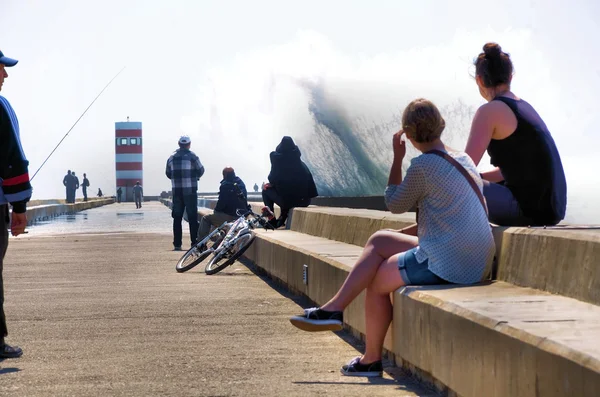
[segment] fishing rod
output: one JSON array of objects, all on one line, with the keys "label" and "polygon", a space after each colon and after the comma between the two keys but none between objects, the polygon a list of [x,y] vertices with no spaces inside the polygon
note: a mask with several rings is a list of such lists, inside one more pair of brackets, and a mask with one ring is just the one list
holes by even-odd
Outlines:
[{"label": "fishing rod", "polygon": [[34,179],[37,174],[65,139],[83,117],[96,101],[102,94],[110,85],[122,72],[126,67],[124,66],[106,85],[94,99],[90,104],[75,122],[51,152],[38,169],[31,178],[30,181]]}]

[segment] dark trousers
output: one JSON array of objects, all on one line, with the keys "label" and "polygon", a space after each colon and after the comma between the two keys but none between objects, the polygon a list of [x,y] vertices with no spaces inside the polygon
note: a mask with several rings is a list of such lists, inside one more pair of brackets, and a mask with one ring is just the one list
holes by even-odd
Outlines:
[{"label": "dark trousers", "polygon": [[87,188],[88,187],[84,186],[83,185],[82,190],[84,201],[87,201],[88,200],[87,193]]},{"label": "dark trousers", "polygon": [[8,230],[9,224],[8,205],[0,205],[0,228],[1,226],[0,235],[0,340],[2,340],[8,335],[4,307],[4,292],[2,272],[3,272],[3,262],[8,246]]},{"label": "dark trousers", "polygon": [[76,189],[67,187],[66,190],[66,202],[69,203],[75,203]]},{"label": "dark trousers", "polygon": [[490,221],[501,226],[523,226],[536,225],[536,222],[526,216],[521,209],[518,202],[508,187],[500,184],[483,180],[483,193],[485,197],[488,209]]},{"label": "dark trousers", "polygon": [[142,206],[142,200],[141,196],[135,196],[135,200],[136,208],[141,208]]},{"label": "dark trousers", "polygon": [[197,193],[181,196],[174,196],[172,204],[173,230],[174,237],[173,244],[176,247],[182,247],[182,223],[184,212],[186,212],[189,225],[191,244],[195,245],[198,232],[198,224]]},{"label": "dark trousers", "polygon": [[117,197],[117,202],[120,203],[121,201],[121,194],[118,194]]},{"label": "dark trousers", "polygon": [[287,219],[290,209],[297,207],[309,207],[311,200],[310,198],[292,198],[284,197],[279,194],[276,189],[272,187],[262,191],[262,195],[264,204],[272,210],[270,211],[274,211],[274,204],[277,204],[280,208],[280,213],[279,222],[282,226]]},{"label": "dark trousers", "polygon": [[211,231],[211,227],[217,227],[221,226],[225,222],[230,222],[235,220],[239,217],[229,215],[224,213],[215,211],[214,213],[203,216],[200,222],[198,233],[198,242],[203,240]]}]

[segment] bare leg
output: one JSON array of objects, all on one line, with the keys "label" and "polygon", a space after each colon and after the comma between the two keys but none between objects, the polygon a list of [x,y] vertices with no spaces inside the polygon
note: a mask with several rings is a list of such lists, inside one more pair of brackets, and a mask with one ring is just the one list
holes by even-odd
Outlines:
[{"label": "bare leg", "polygon": [[398,269],[398,255],[394,255],[382,264],[371,284],[367,287],[365,305],[366,333],[366,347],[364,356],[361,359],[361,363],[366,364],[381,360],[383,343],[390,324],[392,320],[393,308],[390,297],[390,293],[407,284],[402,278]]},{"label": "bare leg", "polygon": [[397,254],[418,246],[418,241],[417,237],[399,233],[387,231],[378,231],[370,237],[359,259],[349,274],[341,288],[331,300],[320,308],[327,311],[343,311],[363,290],[369,286],[375,277],[381,265],[389,258]]}]

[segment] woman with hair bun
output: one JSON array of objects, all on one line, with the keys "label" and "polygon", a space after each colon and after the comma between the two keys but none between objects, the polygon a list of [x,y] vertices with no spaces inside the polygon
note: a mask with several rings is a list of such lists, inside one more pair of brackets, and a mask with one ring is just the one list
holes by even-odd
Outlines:
[{"label": "woman with hair bun", "polygon": [[565,177],[559,153],[550,132],[542,119],[531,105],[513,93],[510,86],[513,74],[513,65],[509,55],[497,43],[487,43],[474,62],[476,73],[475,79],[482,97],[488,101],[478,109],[474,117],[466,149],[475,164],[479,163],[486,149],[496,169],[480,174],[484,181],[484,194],[488,205],[490,222],[506,226],[555,225],[564,219],[567,199],[567,190]]},{"label": "woman with hair bun", "polygon": [[[366,345],[365,354],[353,359],[341,368],[342,375],[374,377],[383,375],[382,350],[384,339],[392,319],[393,309],[389,294],[406,285],[473,284],[482,280],[494,257],[495,245],[485,208],[481,182],[475,165],[467,154],[454,151],[443,143],[441,136],[446,124],[437,107],[429,100],[419,98],[411,102],[403,112],[401,130],[394,135],[392,145],[394,155],[385,196],[386,205],[392,213],[404,213],[417,206],[419,210],[419,220],[416,235],[405,229],[402,233],[386,230],[377,231],[368,240],[362,253],[335,296],[319,308],[306,308],[303,314],[289,318],[292,324],[302,330],[311,332],[341,330],[343,326],[343,311],[361,292],[365,291],[365,320]],[[404,136],[422,154],[412,159],[411,164],[403,177],[402,164],[407,151]]]}]

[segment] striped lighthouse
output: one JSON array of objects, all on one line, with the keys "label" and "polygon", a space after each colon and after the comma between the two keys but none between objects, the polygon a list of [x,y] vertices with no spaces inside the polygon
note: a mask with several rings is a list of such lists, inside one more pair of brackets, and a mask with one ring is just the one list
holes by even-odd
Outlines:
[{"label": "striped lighthouse", "polygon": [[115,143],[116,183],[116,189],[121,187],[123,201],[133,201],[133,193],[132,189],[138,180],[143,187],[143,166],[142,133],[142,122],[130,122],[128,117],[128,122],[115,122]]}]

